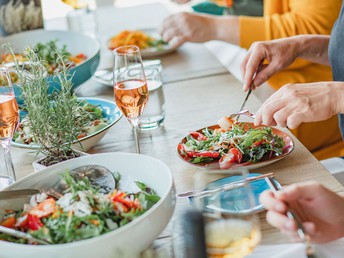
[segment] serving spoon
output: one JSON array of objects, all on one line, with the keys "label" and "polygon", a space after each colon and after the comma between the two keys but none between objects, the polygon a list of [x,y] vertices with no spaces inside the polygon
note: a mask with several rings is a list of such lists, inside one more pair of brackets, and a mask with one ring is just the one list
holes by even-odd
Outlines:
[{"label": "serving spoon", "polygon": [[[90,181],[92,186],[99,187],[99,192],[105,194],[106,194],[114,190],[116,186],[116,181],[113,174],[110,170],[103,166],[97,165],[85,165],[74,169],[69,172],[72,177],[77,181],[82,181],[86,176]],[[68,189],[68,185],[61,179],[51,188],[61,194]]]},{"label": "serving spoon", "polygon": [[34,237],[30,234],[29,233],[25,233],[21,231],[10,228],[4,227],[5,226],[0,226],[0,232],[5,234],[10,235],[15,237],[24,239],[39,243],[40,244],[44,245],[48,245],[51,244],[50,242],[46,240],[38,239]]}]

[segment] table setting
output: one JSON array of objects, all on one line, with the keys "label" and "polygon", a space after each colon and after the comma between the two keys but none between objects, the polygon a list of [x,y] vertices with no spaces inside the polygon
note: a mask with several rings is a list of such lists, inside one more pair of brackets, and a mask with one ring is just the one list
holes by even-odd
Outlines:
[{"label": "table setting", "polygon": [[[97,29],[95,34],[62,26],[59,17],[46,22],[45,29],[24,32],[0,38],[0,44],[11,43],[10,50],[1,48],[0,89],[1,162],[0,201],[0,240],[1,256],[6,257],[36,257],[44,253],[49,257],[188,257],[291,257],[306,257],[306,247],[315,245],[307,240],[303,227],[299,225],[299,233],[304,243],[292,244],[289,239],[266,222],[265,209],[259,201],[259,194],[268,189],[280,190],[284,185],[311,180],[319,181],[328,188],[342,194],[344,189],[300,142],[287,129],[278,127],[254,126],[252,118],[262,103],[253,91],[243,92],[242,85],[204,44],[187,43],[178,48],[172,48],[159,37],[158,25],[170,12],[162,2],[126,7],[101,5],[93,10]],[[49,165],[35,173],[32,165],[50,148],[65,153],[70,151],[77,157]],[[324,245],[317,245],[307,257],[339,257],[341,240]],[[47,66],[48,60],[40,61],[46,53],[57,53],[53,66]],[[45,106],[51,116],[37,115],[39,105]],[[41,137],[35,132],[44,125],[47,133]],[[3,116],[9,109],[9,102],[14,119]],[[67,53],[68,60],[64,61],[59,55],[60,51]],[[193,248],[199,248],[199,254],[189,252]],[[27,89],[35,84],[35,94]],[[57,69],[50,74],[44,69]],[[56,140],[49,140],[51,131]],[[14,55],[5,60],[7,53]],[[89,119],[92,126],[85,124]]]}]

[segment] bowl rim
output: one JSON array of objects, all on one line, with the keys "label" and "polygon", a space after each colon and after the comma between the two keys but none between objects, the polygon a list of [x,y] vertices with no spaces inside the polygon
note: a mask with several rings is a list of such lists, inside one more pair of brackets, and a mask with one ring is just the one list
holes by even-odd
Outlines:
[{"label": "bowl rim", "polygon": [[[80,36],[80,37],[84,37],[89,39],[92,40],[96,47],[96,48],[90,57],[85,60],[86,61],[80,64],[81,65],[95,56],[100,52],[101,48],[99,41],[92,37],[83,33],[76,31],[60,30],[56,30],[34,29],[35,30],[24,31],[10,35],[5,36],[1,38],[0,37],[0,41],[7,41],[10,39],[14,38],[14,39],[23,35],[35,34],[44,33],[55,34],[53,33],[64,34],[76,34]],[[72,70],[76,67],[74,67],[69,70]]]},{"label": "bowl rim", "polygon": [[[79,139],[73,141],[72,144],[78,144],[83,142],[109,129],[110,128],[120,120],[123,116],[122,112],[120,110],[114,101],[109,100],[100,98],[88,97],[77,97],[77,99],[84,100],[95,100],[108,103],[117,107],[119,115],[118,118],[113,121],[106,126],[99,130],[91,134],[85,136]],[[35,150],[39,149],[40,146],[35,144],[29,145],[31,144],[20,143],[16,143],[16,142],[12,140],[11,142],[11,146],[18,148]]]},{"label": "bowl rim", "polygon": [[[127,156],[140,156],[151,160],[159,163],[165,168],[168,175],[169,184],[168,189],[163,196],[160,196],[160,200],[146,212],[134,220],[127,224],[123,226],[111,231],[98,236],[87,239],[77,241],[69,243],[56,244],[48,245],[33,245],[21,244],[10,242],[4,241],[0,241],[0,247],[9,247],[26,248],[39,250],[54,249],[59,249],[72,246],[70,245],[79,246],[85,243],[85,245],[89,244],[96,239],[100,241],[105,238],[109,237],[109,234],[119,234],[126,229],[134,226],[139,223],[160,207],[160,206],[167,198],[174,189],[174,183],[172,173],[169,167],[164,162],[159,159],[143,154],[132,153],[118,152],[109,152],[103,153],[94,154],[77,158],[79,160],[81,159],[90,160],[90,158],[100,156],[118,155]],[[47,173],[46,170],[55,170],[58,166],[68,165],[75,161],[72,159],[51,166],[31,174],[24,177],[5,189],[11,189],[11,187],[22,181],[34,176],[39,176],[40,174]],[[173,202],[173,212],[175,207],[175,202]],[[54,173],[50,171],[49,173]]]}]

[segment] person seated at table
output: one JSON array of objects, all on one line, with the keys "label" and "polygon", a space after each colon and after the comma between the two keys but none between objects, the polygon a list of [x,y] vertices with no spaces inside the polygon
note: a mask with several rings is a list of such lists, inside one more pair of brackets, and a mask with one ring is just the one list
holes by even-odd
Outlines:
[{"label": "person seated at table", "polygon": [[[252,81],[256,88],[274,74],[288,66],[298,57],[326,65],[332,65],[333,81],[329,81],[303,84],[287,84],[266,100],[256,114],[255,125],[261,124],[287,126],[294,129],[303,122],[309,122],[323,120],[339,113],[340,127],[344,133],[344,53],[342,49],[344,41],[344,3],[341,12],[330,36],[316,35],[304,35],[264,42],[258,42],[252,45],[241,66],[244,79],[244,90],[247,91]],[[279,228],[282,232],[294,238],[296,237],[296,223],[285,215],[287,208],[291,208],[301,219],[306,231],[315,242],[321,243],[330,241],[344,236],[344,199],[317,183],[309,182],[287,186],[281,191],[275,194],[269,191],[263,193],[260,198],[263,205],[268,209],[267,220],[270,224]],[[269,64],[253,79],[253,75],[257,70],[262,60],[267,60]]]},{"label": "person seated at table", "polygon": [[320,184],[315,182],[304,182],[285,187],[275,194],[270,191],[263,192],[260,197],[260,201],[268,211],[266,217],[268,223],[275,227],[279,228],[282,233],[288,236],[295,241],[300,241],[299,237],[297,233],[297,225],[295,221],[286,216],[287,209],[292,209],[297,215],[303,223],[304,229],[314,242],[319,243],[326,243],[344,237],[344,198],[331,191]]},{"label": "person seated at table", "polygon": [[[316,0],[309,1],[305,0],[264,0],[264,17],[236,16],[214,16],[191,13],[182,13],[174,14],[166,18],[160,27],[160,32],[164,40],[169,42],[175,46],[179,46],[185,42],[205,42],[211,40],[220,40],[241,46],[242,47],[248,49],[253,42],[269,40],[301,34],[322,34],[326,35],[330,34],[333,24],[339,13],[340,7],[342,1],[336,0],[330,0],[326,1]],[[338,128],[338,119],[334,117],[326,121],[311,123],[307,123],[292,131],[297,138],[319,159],[342,155],[338,151],[340,150],[344,153],[344,143],[340,142],[341,137]],[[268,79],[268,83],[276,90],[288,83],[304,83],[320,81],[328,81],[332,79],[330,67],[298,58],[286,69],[281,70]],[[233,1],[234,8],[237,1]],[[174,0],[181,1],[186,2],[183,0]]]}]

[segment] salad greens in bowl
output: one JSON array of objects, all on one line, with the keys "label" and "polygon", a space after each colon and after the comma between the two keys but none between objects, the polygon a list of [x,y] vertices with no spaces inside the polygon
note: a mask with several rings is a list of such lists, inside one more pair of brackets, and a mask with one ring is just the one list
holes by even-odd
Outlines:
[{"label": "salad greens in bowl", "polygon": [[[23,57],[24,50],[28,47],[35,47],[37,54],[46,62],[47,70],[49,93],[60,90],[60,87],[54,74],[58,72],[59,70],[56,60],[57,56],[54,52],[57,49],[64,55],[66,64],[68,62],[69,69],[68,71],[70,75],[74,75],[72,79],[73,85],[73,89],[75,89],[83,83],[92,77],[98,66],[100,59],[100,46],[97,40],[81,33],[69,31],[56,31],[32,30],[11,35],[6,37],[0,38],[0,46],[7,44],[14,50],[18,61],[23,61],[25,64],[25,57]],[[0,64],[2,65],[11,64],[13,58],[6,47],[0,48]],[[18,104],[23,104],[23,100],[21,96],[20,82],[14,82],[13,83],[16,97]]]},{"label": "salad greens in bowl", "polygon": [[[26,177],[7,188],[7,190],[14,189],[34,188],[39,189],[51,189],[63,177],[68,186],[64,195],[57,200],[42,194],[28,201],[19,199],[0,201],[0,223],[29,233],[40,239],[48,240],[52,245],[40,245],[36,243],[1,235],[0,240],[1,257],[17,257],[30,258],[43,256],[48,258],[67,257],[135,257],[149,246],[165,227],[173,213],[175,202],[173,180],[169,168],[159,160],[143,155],[124,153],[106,153],[82,157],[57,164]],[[115,189],[107,193],[100,193],[97,188],[93,187],[87,179],[76,181],[67,172],[85,165],[99,165],[108,168],[114,175],[116,182]]]},{"label": "salad greens in bowl", "polygon": [[[88,115],[87,117],[88,121],[87,125],[82,132],[75,141],[73,148],[82,151],[86,151],[92,147],[100,141],[114,124],[118,122],[122,115],[119,109],[115,103],[111,101],[106,100],[97,98],[78,98],[78,100],[82,101],[82,107],[87,111]],[[12,146],[21,148],[32,149],[38,149],[39,147],[35,141],[34,137],[31,133],[29,123],[25,116],[25,112],[21,112],[21,120],[12,140]]]}]

